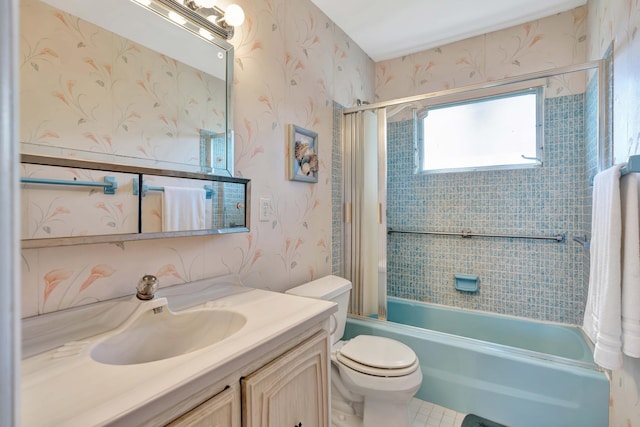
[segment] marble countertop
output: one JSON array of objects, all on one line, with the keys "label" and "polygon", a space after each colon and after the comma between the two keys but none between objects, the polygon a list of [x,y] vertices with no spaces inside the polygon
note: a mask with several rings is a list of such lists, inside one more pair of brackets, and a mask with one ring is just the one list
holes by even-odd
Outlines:
[{"label": "marble countertop", "polygon": [[133,314],[143,302],[131,297],[23,320],[22,403],[22,426],[75,426],[104,425],[121,421],[131,413],[141,414],[141,408],[206,375],[208,381],[221,380],[230,372],[256,359],[256,353],[267,344],[277,345],[285,343],[337,311],[337,305],[331,302],[243,287],[226,279],[221,281],[213,279],[172,287],[161,291],[158,296],[167,298],[169,310],[175,311],[219,308],[238,312],[246,317],[246,324],[236,333],[220,342],[190,353],[158,361],[133,365],[109,365],[96,362],[89,356],[93,347],[114,333],[115,329]]}]

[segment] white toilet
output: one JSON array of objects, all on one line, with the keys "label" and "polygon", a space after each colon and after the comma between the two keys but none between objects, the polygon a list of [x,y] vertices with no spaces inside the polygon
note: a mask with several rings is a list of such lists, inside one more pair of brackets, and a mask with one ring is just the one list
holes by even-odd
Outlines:
[{"label": "white toilet", "polygon": [[348,280],[335,276],[327,276],[291,289],[285,293],[301,296],[333,301],[338,303],[338,311],[331,320],[332,364],[331,380],[332,384],[332,425],[338,427],[362,426],[367,427],[410,426],[408,404],[422,383],[422,374],[417,356],[411,348],[395,340],[377,336],[361,335],[347,341],[340,341],[345,329],[351,284]]}]

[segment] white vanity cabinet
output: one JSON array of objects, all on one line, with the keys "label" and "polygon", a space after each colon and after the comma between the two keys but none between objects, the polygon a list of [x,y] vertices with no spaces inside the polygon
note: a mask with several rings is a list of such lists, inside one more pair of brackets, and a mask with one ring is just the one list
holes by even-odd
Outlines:
[{"label": "white vanity cabinet", "polygon": [[240,388],[239,384],[234,384],[180,417],[167,425],[169,427],[240,427]]},{"label": "white vanity cabinet", "polygon": [[[130,364],[99,362],[93,351],[113,337],[137,329],[142,316],[154,316],[152,310],[164,301],[141,302],[132,297],[23,320],[23,354],[27,355],[22,364],[22,423],[24,427],[90,426],[129,427],[263,426],[284,427],[329,427],[329,344],[330,316],[337,311],[336,303],[240,286],[238,277],[224,277],[181,285],[162,294],[176,314],[227,311],[246,319],[246,323],[234,333],[219,341],[200,349],[146,363]],[[230,324],[219,322],[207,328],[226,331]],[[147,351],[159,351],[163,348],[149,341]],[[195,328],[184,326],[184,333],[197,337]],[[152,322],[144,326],[151,331]]]},{"label": "white vanity cabinet", "polygon": [[321,427],[328,426],[328,390],[329,386],[327,340],[327,334],[323,332],[316,335],[292,350],[250,375],[242,379],[242,413],[243,427]]},{"label": "white vanity cabinet", "polygon": [[236,383],[184,414],[167,425],[171,427],[319,427],[328,427],[329,417],[329,386],[328,333],[322,330],[274,359],[270,361],[263,361],[264,365],[243,377]]}]

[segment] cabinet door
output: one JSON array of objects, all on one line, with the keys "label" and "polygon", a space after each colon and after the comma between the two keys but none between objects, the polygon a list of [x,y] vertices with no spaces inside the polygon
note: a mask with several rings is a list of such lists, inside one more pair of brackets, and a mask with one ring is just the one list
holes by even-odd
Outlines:
[{"label": "cabinet door", "polygon": [[328,361],[328,340],[326,331],[322,331],[242,380],[243,417],[243,427],[327,427],[329,418],[328,407],[329,368]]},{"label": "cabinet door", "polygon": [[175,420],[167,425],[171,427],[240,427],[240,389],[238,385],[233,385]]}]

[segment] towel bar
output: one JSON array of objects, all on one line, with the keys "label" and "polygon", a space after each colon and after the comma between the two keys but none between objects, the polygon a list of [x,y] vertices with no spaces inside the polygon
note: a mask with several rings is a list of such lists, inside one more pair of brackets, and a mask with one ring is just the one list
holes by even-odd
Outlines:
[{"label": "towel bar", "polygon": [[113,195],[118,187],[115,177],[111,176],[104,176],[104,183],[88,181],[61,180],[57,179],[35,178],[21,177],[21,183],[28,184],[38,184],[50,185],[71,186],[94,187],[100,187],[104,189],[104,194]]},{"label": "towel bar", "polygon": [[487,234],[473,233],[468,230],[464,230],[461,232],[449,232],[427,231],[403,230],[397,230],[392,228],[388,228],[387,234],[395,233],[408,234],[437,235],[443,235],[460,236],[464,238],[477,237],[511,238],[545,240],[553,240],[559,243],[565,243],[565,233],[559,233],[553,236],[542,236],[520,235]]},{"label": "towel bar", "polygon": [[[153,191],[164,192],[164,187],[158,186],[149,186],[143,182],[141,191],[142,193],[142,197],[144,197],[148,191]],[[206,199],[212,199],[213,191],[212,185],[206,184],[205,183],[204,187],[206,194]],[[138,196],[139,192],[139,182],[138,178],[133,178],[133,194]]]}]

